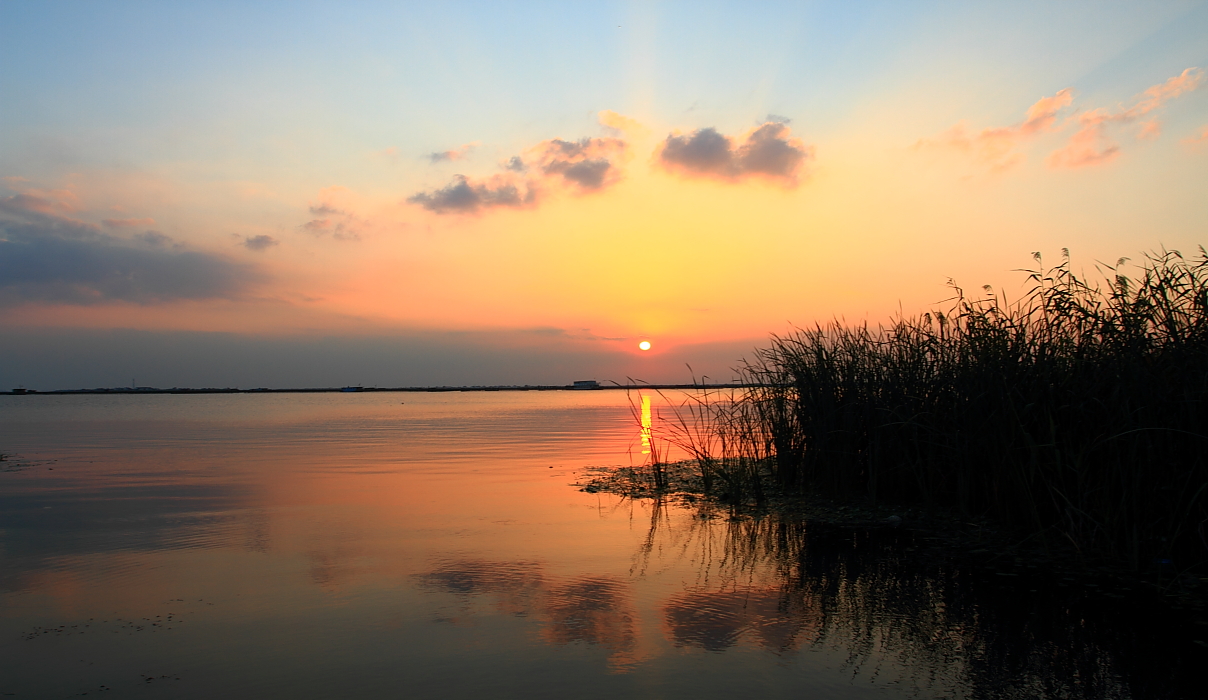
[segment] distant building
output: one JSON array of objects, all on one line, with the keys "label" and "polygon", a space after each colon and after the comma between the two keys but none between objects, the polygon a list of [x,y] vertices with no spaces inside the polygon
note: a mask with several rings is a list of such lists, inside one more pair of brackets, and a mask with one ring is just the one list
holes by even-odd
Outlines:
[{"label": "distant building", "polygon": [[573,389],[599,389],[601,388],[597,380],[581,380],[579,381],[573,381]]}]

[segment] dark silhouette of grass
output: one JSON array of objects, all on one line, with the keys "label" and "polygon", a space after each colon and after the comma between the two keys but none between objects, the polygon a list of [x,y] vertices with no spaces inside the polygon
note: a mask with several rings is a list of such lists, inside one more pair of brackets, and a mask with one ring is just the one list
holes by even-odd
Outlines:
[{"label": "dark silhouette of grass", "polygon": [[1025,270],[1032,288],[1022,300],[1008,304],[987,287],[984,298],[969,300],[957,286],[951,310],[895,320],[874,328],[833,323],[777,337],[740,368],[745,389],[695,395],[662,430],[663,438],[684,448],[696,459],[706,490],[734,501],[762,499],[765,480],[782,490],[953,509],[965,515],[989,517],[1023,537],[1076,547],[1081,553],[1124,561],[1137,570],[1161,566],[1185,569],[1208,561],[1208,252],[1202,247],[1194,259],[1168,250],[1149,254],[1132,277],[1125,275],[1126,259],[1102,268],[1103,281],[1091,283],[1071,272],[1068,251],[1056,268]]}]

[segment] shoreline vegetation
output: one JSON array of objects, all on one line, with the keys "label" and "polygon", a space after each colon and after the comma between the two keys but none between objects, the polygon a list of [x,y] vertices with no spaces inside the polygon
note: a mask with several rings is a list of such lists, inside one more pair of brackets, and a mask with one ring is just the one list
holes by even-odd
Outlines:
[{"label": "shoreline vegetation", "polygon": [[639,497],[675,494],[753,512],[788,508],[833,521],[852,520],[841,512],[851,507],[862,521],[899,524],[907,511],[943,514],[951,521],[998,532],[999,546],[1025,547],[1035,556],[1072,558],[1097,571],[1105,566],[1188,592],[1202,590],[1208,567],[1208,257],[1203,247],[1193,259],[1165,250],[1148,254],[1129,277],[1125,259],[1101,268],[1102,280],[1092,283],[1072,273],[1067,250],[1058,266],[1025,270],[1031,289],[1020,301],[1009,302],[987,287],[982,298],[970,299],[957,286],[951,308],[872,327],[831,323],[777,337],[738,368],[744,389],[703,390],[674,405],[665,395],[668,412],[652,423],[648,440],[682,449],[691,459],[674,465],[660,461],[657,448],[643,469],[590,476],[583,488]]},{"label": "shoreline vegetation", "polygon": [[[573,385],[506,385],[375,387],[351,386],[343,387],[283,388],[199,388],[177,387],[172,388],[142,387],[125,387],[78,389],[38,390],[22,388],[6,391],[0,391],[0,395],[39,396],[51,395],[98,394],[206,394],[267,393],[363,393],[386,392],[421,393],[519,391],[555,391],[632,390],[633,386],[601,383],[595,386],[586,387]],[[731,383],[727,384],[690,383],[686,384],[644,384],[642,388],[667,390],[704,390],[746,388],[744,384]]]}]

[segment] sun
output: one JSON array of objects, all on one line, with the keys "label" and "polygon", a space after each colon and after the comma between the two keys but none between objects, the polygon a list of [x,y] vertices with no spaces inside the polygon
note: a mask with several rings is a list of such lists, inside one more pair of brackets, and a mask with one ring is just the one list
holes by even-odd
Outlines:
[{"label": "sun", "polygon": [[644,340],[637,345],[641,350],[646,351],[650,349],[652,345],[650,341]]}]

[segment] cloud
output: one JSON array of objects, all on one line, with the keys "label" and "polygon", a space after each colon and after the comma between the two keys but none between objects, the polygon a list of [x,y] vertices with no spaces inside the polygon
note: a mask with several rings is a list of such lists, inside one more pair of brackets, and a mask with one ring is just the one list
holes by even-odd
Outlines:
[{"label": "cloud", "polygon": [[442,188],[429,192],[422,192],[409,197],[407,201],[439,214],[452,213],[475,213],[485,208],[508,207],[515,208],[529,206],[535,202],[536,192],[532,189],[520,178],[497,175],[482,181],[473,181],[463,175],[454,175],[454,181]]},{"label": "cloud", "polygon": [[560,191],[582,194],[600,191],[616,183],[623,176],[619,164],[627,155],[627,144],[622,138],[610,137],[593,138],[587,137],[574,142],[556,138],[538,143],[519,156],[514,156],[499,166],[501,171],[485,178],[474,178],[461,174],[455,175],[453,181],[441,188],[412,195],[406,201],[438,214],[460,213],[473,214],[496,208],[523,208],[535,206],[544,194]]},{"label": "cloud", "polygon": [[[326,203],[309,206],[308,210],[311,215],[317,217],[299,226],[301,230],[316,236],[330,235],[337,240],[356,241],[360,240],[360,234],[365,222],[347,210],[338,208]],[[265,243],[259,248],[253,248],[249,245],[245,244],[251,250],[262,250],[271,245],[277,244],[275,240],[273,243]],[[256,236],[257,240],[265,236]]]},{"label": "cloud", "polygon": [[[1131,124],[1160,108],[1168,101],[1198,88],[1203,82],[1204,72],[1197,68],[1190,68],[1160,84],[1152,86],[1136,97],[1133,106],[1115,111],[1100,108],[1079,114],[1075,119],[1080,128],[1071,135],[1066,145],[1050,154],[1046,162],[1052,167],[1074,168],[1105,164],[1115,159],[1121,148],[1109,137],[1108,130],[1110,126]],[[1136,136],[1138,139],[1155,138],[1160,134],[1160,121],[1152,118],[1142,122]]]},{"label": "cloud", "polygon": [[1025,157],[1015,150],[1023,141],[1054,129],[1059,113],[1073,103],[1073,89],[1066,88],[1051,96],[1039,99],[1029,107],[1022,122],[1013,126],[984,129],[971,135],[966,124],[960,122],[934,140],[920,140],[913,146],[917,149],[938,147],[952,149],[969,154],[978,162],[994,171],[1004,171],[1022,162]]},{"label": "cloud", "polygon": [[432,164],[448,161],[457,161],[466,158],[470,152],[480,144],[477,142],[471,142],[446,151],[429,153],[427,157]]},{"label": "cloud", "polygon": [[156,224],[153,218],[128,218],[124,219],[105,219],[101,222],[106,226],[112,228],[150,227]]},{"label": "cloud", "polygon": [[599,190],[620,178],[619,170],[614,165],[614,160],[623,155],[627,147],[623,139],[610,138],[585,138],[575,142],[554,139],[543,142],[528,151],[522,162],[529,168],[535,168],[548,176],[560,177],[563,184],[582,191]]},{"label": "cloud", "polygon": [[1155,119],[1141,123],[1137,138],[1140,140],[1151,140],[1159,138],[1161,134],[1161,123]]},{"label": "cloud", "polygon": [[1157,139],[1161,134],[1161,121],[1150,115],[1171,100],[1200,87],[1205,76],[1199,68],[1188,68],[1180,74],[1147,89],[1135,98],[1131,106],[1114,109],[1102,108],[1087,109],[1060,121],[1061,112],[1073,105],[1073,89],[1067,88],[1037,101],[1027,110],[1024,121],[1013,126],[989,128],[972,135],[964,123],[959,123],[934,140],[919,140],[914,148],[942,147],[964,152],[992,170],[1003,171],[1023,161],[1025,156],[1015,150],[1026,141],[1045,133],[1059,132],[1072,125],[1077,127],[1062,147],[1050,153],[1046,159],[1048,166],[1056,168],[1076,168],[1109,163],[1119,155],[1120,147],[1110,136],[1111,127],[1136,124],[1135,138],[1139,140]]},{"label": "cloud", "polygon": [[279,241],[271,236],[262,234],[251,237],[246,237],[243,244],[246,249],[257,252],[262,252],[273,246],[279,245]]},{"label": "cloud", "polygon": [[[143,245],[156,248],[163,247],[173,243],[173,240],[168,236],[157,231],[149,230],[131,236],[131,240]],[[182,246],[176,245],[177,249]]]},{"label": "cloud", "polygon": [[600,125],[606,129],[611,135],[621,135],[627,133],[637,135],[641,135],[649,132],[641,123],[634,119],[625,116],[611,110],[602,110],[597,115],[597,119]]},{"label": "cloud", "polygon": [[0,199],[0,304],[8,305],[34,301],[84,305],[112,302],[147,304],[190,299],[238,298],[263,278],[256,268],[215,255],[167,245],[172,240],[153,230],[125,240],[102,232],[100,226],[47,211],[47,199],[25,194]]},{"label": "cloud", "polygon": [[687,135],[670,134],[656,152],[656,160],[668,170],[689,176],[735,181],[756,177],[779,181],[795,186],[805,164],[813,158],[813,148],[790,134],[790,128],[786,123],[768,121],[739,138],[723,135],[713,128],[703,128]]},{"label": "cloud", "polygon": [[1181,143],[1192,146],[1196,146],[1208,144],[1208,125],[1204,125],[1196,135],[1181,140]]}]

